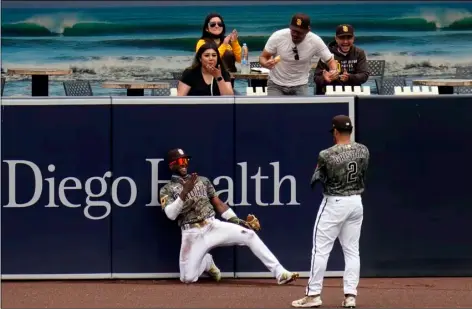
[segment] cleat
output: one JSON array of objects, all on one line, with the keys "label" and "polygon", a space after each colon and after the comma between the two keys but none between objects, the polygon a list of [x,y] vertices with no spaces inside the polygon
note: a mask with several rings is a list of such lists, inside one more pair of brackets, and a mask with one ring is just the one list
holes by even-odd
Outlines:
[{"label": "cleat", "polygon": [[320,296],[319,295],[317,296],[306,296],[300,299],[293,301],[291,305],[293,306],[291,307],[302,308],[318,308],[322,305],[322,301]]},{"label": "cleat", "polygon": [[215,281],[219,282],[221,279],[221,272],[219,268],[213,263],[208,272],[209,276],[215,280]]},{"label": "cleat", "polygon": [[347,296],[342,303],[342,307],[345,308],[356,308],[356,298],[353,296]]},{"label": "cleat", "polygon": [[278,280],[278,284],[280,285],[287,284],[295,280],[299,277],[299,274],[295,272],[287,272],[287,271],[283,273],[282,274]]}]

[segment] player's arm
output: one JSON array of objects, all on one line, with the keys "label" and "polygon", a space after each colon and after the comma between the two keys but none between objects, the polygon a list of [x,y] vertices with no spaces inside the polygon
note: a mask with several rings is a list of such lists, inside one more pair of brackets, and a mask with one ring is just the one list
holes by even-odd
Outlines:
[{"label": "player's arm", "polygon": [[164,186],[160,191],[160,201],[162,208],[164,211],[167,217],[171,220],[175,220],[181,212],[184,204],[184,202],[179,196],[175,199],[174,200],[174,195],[172,190],[169,186]]},{"label": "player's arm", "polygon": [[207,178],[203,178],[203,181],[205,185],[207,190],[207,194],[210,201],[216,212],[220,214],[222,218],[233,223],[239,224],[238,223],[243,222],[243,220],[239,219],[232,209],[225,203],[219,199],[219,198],[213,185]]},{"label": "player's arm", "polygon": [[366,151],[366,155],[363,161],[363,169],[362,173],[363,179],[365,182],[370,159],[370,153],[366,146],[365,151]]},{"label": "player's arm", "polygon": [[160,191],[160,199],[161,205],[165,212],[167,217],[172,220],[175,220],[184,208],[184,202],[188,194],[193,188],[198,180],[198,176],[196,174],[192,174],[191,178],[184,183],[183,188],[179,195],[175,199],[174,197],[175,195],[172,188],[166,185]]},{"label": "player's arm", "polygon": [[325,179],[325,161],[321,153],[320,153],[318,157],[317,165],[311,179],[310,184],[310,185],[313,190],[317,182],[322,181]]}]

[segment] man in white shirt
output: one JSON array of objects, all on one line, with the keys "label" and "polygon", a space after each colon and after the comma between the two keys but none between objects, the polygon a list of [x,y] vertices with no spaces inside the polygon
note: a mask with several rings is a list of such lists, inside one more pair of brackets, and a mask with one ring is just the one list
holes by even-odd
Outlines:
[{"label": "man in white shirt", "polygon": [[327,46],[319,36],[311,32],[310,21],[310,17],[305,14],[298,13],[293,16],[289,28],[279,30],[272,34],[268,40],[264,49],[259,59],[261,66],[270,70],[267,86],[267,94],[271,96],[294,95],[308,95],[308,80],[313,58],[315,56],[328,65],[331,75],[333,79],[338,76],[337,65],[332,54]]}]

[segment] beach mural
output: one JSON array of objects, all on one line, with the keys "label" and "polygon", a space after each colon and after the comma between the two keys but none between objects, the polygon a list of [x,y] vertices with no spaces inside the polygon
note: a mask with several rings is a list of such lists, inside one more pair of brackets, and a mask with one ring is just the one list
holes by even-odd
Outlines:
[{"label": "beach mural", "polygon": [[[247,43],[251,60],[256,60],[270,34],[288,25],[292,14],[303,11],[312,17],[312,30],[323,38],[326,43],[333,39],[335,27],[341,23],[350,23],[355,27],[357,38],[355,43],[367,51],[368,59],[383,59],[387,60],[386,75],[406,75],[410,78],[427,75],[453,75],[456,67],[472,63],[472,2],[338,2],[323,2],[291,3],[287,1],[279,3],[243,5],[230,1],[219,7],[219,1],[212,4],[185,6],[173,6],[171,2],[141,2],[133,6],[129,4],[120,7],[119,2],[109,1],[115,5],[98,7],[92,1],[89,8],[85,2],[76,1],[66,5],[61,2],[49,2],[41,8],[31,7],[13,8],[14,1],[2,1],[2,69],[25,67],[40,67],[73,68],[72,76],[52,78],[50,95],[64,95],[61,79],[82,79],[91,80],[95,95],[124,95],[123,91],[100,88],[100,83],[107,80],[157,80],[171,77],[170,72],[182,70],[191,63],[196,43],[201,34],[203,20],[208,13],[215,11],[223,15],[228,29],[238,29],[241,43]],[[30,82],[22,77],[9,77],[4,95],[30,95]],[[74,7],[74,3],[81,3],[80,7]],[[244,87],[243,81],[239,81],[239,86]]]}]

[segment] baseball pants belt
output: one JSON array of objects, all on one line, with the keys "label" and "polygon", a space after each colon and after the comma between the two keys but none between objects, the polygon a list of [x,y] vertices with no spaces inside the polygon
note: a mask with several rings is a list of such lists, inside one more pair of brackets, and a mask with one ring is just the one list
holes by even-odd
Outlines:
[{"label": "baseball pants belt", "polygon": [[201,228],[208,225],[212,220],[214,218],[209,218],[198,222],[192,223],[190,223],[182,225],[182,230],[186,230],[194,228]]},{"label": "baseball pants belt", "polygon": [[325,197],[328,202],[337,202],[342,200],[346,201],[347,200],[351,200],[349,199],[361,197],[360,195],[354,195],[344,196],[340,196],[324,195],[324,199]]}]

